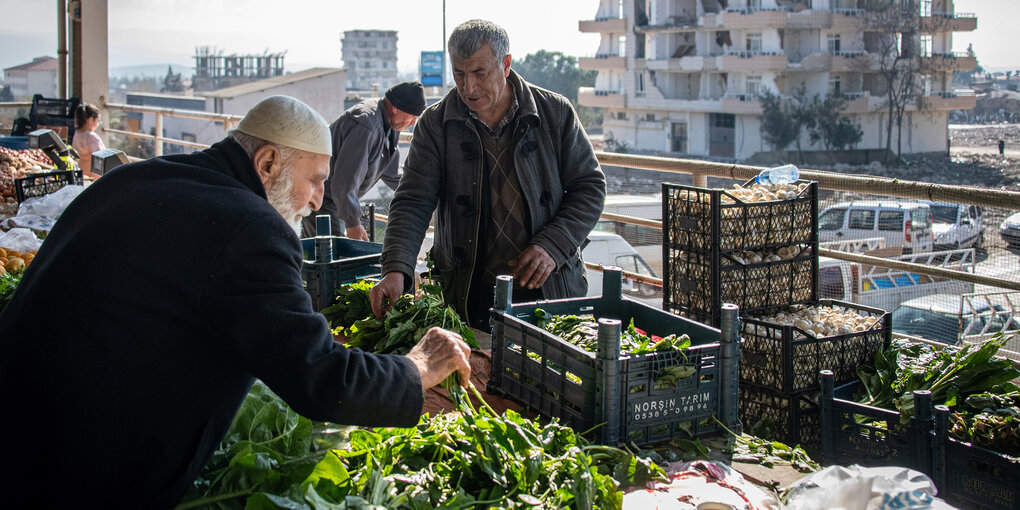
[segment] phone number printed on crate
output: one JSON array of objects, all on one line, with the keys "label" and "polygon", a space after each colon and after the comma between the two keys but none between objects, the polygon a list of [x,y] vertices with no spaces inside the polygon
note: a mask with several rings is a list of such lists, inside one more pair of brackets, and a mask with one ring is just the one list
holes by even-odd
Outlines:
[{"label": "phone number printed on crate", "polygon": [[705,392],[662,399],[641,401],[633,403],[631,419],[635,422],[701,412],[711,412],[711,392]]}]

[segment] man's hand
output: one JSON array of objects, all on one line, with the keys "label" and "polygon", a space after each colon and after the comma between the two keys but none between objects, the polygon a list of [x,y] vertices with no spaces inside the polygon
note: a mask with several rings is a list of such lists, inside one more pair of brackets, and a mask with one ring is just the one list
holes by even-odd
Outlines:
[{"label": "man's hand", "polygon": [[350,226],[346,228],[346,233],[348,238],[358,240],[365,241],[369,241],[368,236],[366,231],[362,225],[356,224],[357,225]]},{"label": "man's hand", "polygon": [[543,247],[533,244],[525,249],[518,258],[509,261],[508,265],[514,269],[513,279],[523,288],[532,289],[540,288],[556,267],[553,259]]},{"label": "man's hand", "polygon": [[471,371],[469,363],[470,349],[459,334],[437,327],[432,327],[406,356],[415,364],[420,374],[423,389],[431,388],[446,379],[451,373],[456,372],[460,375],[460,382],[462,386],[466,386],[470,380]]},{"label": "man's hand", "polygon": [[405,287],[405,277],[403,273],[399,272],[389,272],[370,290],[370,299],[373,311],[376,317],[381,317],[390,310],[390,306],[401,296]]}]

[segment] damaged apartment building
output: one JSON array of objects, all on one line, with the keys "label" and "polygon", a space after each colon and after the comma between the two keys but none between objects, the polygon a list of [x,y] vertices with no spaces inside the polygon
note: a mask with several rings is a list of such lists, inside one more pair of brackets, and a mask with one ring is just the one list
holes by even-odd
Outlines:
[{"label": "damaged apartment building", "polygon": [[[605,136],[636,151],[747,160],[757,152],[773,150],[763,141],[760,131],[762,109],[759,97],[765,89],[784,98],[810,98],[838,92],[847,97],[845,112],[865,133],[856,149],[885,149],[890,103],[902,107],[901,126],[893,129],[891,147],[901,146],[903,154],[945,152],[948,147],[948,118],[950,111],[973,108],[975,101],[972,91],[952,90],[952,71],[974,69],[976,58],[952,50],[952,32],[976,30],[976,16],[954,11],[953,0],[601,0],[595,19],[579,21],[581,32],[601,34],[597,55],[579,59],[581,69],[598,71],[595,86],[579,90],[579,104],[603,109]],[[804,150],[821,150],[804,135],[801,142]]]}]

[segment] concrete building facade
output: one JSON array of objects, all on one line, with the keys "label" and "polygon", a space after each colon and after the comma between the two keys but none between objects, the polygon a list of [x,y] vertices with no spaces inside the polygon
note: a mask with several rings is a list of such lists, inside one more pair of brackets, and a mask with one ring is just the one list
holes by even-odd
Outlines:
[{"label": "concrete building facade", "polygon": [[36,93],[48,98],[58,98],[58,60],[52,56],[35,57],[31,62],[3,69],[6,84],[10,86],[12,94],[16,101],[31,100]]},{"label": "concrete building facade", "polygon": [[[762,138],[760,130],[762,109],[759,97],[765,90],[792,99],[803,86],[806,98],[839,92],[848,98],[845,111],[865,134],[856,149],[881,149],[886,147],[887,99],[892,68],[899,71],[897,81],[910,74],[911,100],[907,102],[901,130],[893,129],[892,149],[901,142],[903,153],[945,152],[948,147],[948,112],[974,107],[974,93],[952,89],[952,71],[974,69],[977,60],[952,50],[952,32],[975,30],[976,16],[954,12],[953,0],[899,0],[895,2],[862,0],[601,0],[595,19],[579,21],[581,32],[602,34],[596,56],[579,59],[581,69],[599,71],[595,86],[579,90],[580,105],[603,108],[605,136],[639,151],[663,152],[743,160],[759,152],[773,150]],[[807,150],[822,150],[804,135],[800,145]]]},{"label": "concrete building facade", "polygon": [[351,30],[345,32],[341,41],[343,62],[347,72],[347,88],[353,90],[377,90],[384,91],[398,82],[397,53],[398,32],[387,30]]},{"label": "concrete building facade", "polygon": [[[288,95],[302,100],[323,116],[330,123],[344,111],[344,100],[346,96],[345,70],[336,68],[312,68],[306,70],[213,91],[204,92],[200,95],[177,94],[131,93],[127,94],[127,104],[159,107],[242,116],[259,101],[271,95]],[[163,121],[163,136],[186,141],[209,145],[218,141],[226,135],[227,128],[220,122],[214,122],[204,119],[164,116]],[[155,129],[155,115],[148,113],[128,113],[128,129],[152,134]],[[194,151],[189,147],[167,144],[163,151],[168,154]]]}]

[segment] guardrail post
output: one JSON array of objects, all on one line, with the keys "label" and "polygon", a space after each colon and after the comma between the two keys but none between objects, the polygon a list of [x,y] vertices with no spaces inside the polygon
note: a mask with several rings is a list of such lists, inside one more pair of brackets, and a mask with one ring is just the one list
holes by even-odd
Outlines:
[{"label": "guardrail post", "polygon": [[155,136],[154,145],[155,143],[154,153],[157,157],[163,155],[163,113],[155,113]]}]

